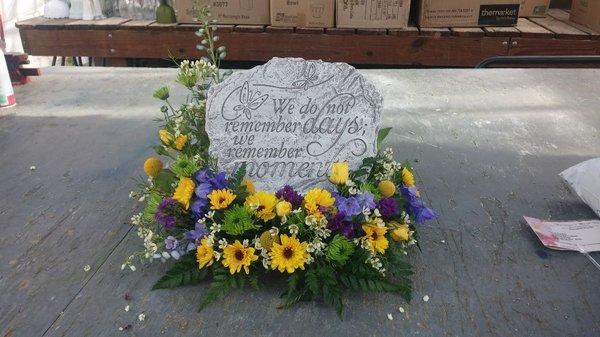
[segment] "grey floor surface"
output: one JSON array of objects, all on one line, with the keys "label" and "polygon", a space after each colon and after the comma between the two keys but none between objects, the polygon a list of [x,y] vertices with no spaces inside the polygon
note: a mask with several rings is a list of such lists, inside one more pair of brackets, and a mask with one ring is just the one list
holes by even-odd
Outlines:
[{"label": "grey floor surface", "polygon": [[[195,308],[206,285],[170,291],[148,291],[165,267],[161,263],[138,269],[135,273],[119,270],[122,260],[141,245],[127,221],[137,206],[128,196],[144,160],[156,139],[156,125],[151,119],[159,114],[159,102],[151,97],[153,90],[166,83],[175,88],[173,69],[53,68],[28,85],[16,88],[18,107],[0,112],[0,337],[71,336],[469,336],[600,336],[600,273],[579,253],[551,251],[543,248],[523,222],[522,215],[555,219],[592,219],[595,215],[568,190],[556,174],[572,165],[600,155],[600,70],[367,70],[363,72],[385,93],[384,124],[395,127],[385,144],[393,148],[398,158],[412,161],[430,204],[442,214],[439,220],[421,227],[423,252],[413,252],[415,299],[410,305],[394,295],[347,294],[345,319],[341,322],[330,308],[308,303],[286,310],[277,309],[282,285],[276,283],[261,290],[235,294],[197,314]],[[146,321],[139,322],[136,315],[146,313]],[[129,303],[122,298],[126,292],[132,296]],[[132,324],[126,332],[117,327]]]}]

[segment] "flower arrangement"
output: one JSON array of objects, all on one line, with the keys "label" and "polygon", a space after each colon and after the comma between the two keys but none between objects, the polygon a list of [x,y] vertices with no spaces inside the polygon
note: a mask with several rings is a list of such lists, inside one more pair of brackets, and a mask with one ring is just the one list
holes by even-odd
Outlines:
[{"label": "flower arrangement", "polygon": [[[225,46],[217,47],[216,26],[206,9],[198,8],[198,15],[203,27],[196,33],[202,40],[199,48],[206,51],[208,56],[198,61],[180,63],[177,81],[191,92],[186,103],[175,109],[170,102],[168,86],[158,89],[153,95],[164,102],[156,152],[168,161],[168,166],[158,157],[149,157],[142,166],[149,179],[140,179],[140,192],[132,192],[130,196],[144,203],[143,211],[132,218],[145,249],[128,257],[122,267],[135,270],[134,260],[176,260],[172,268],[154,285],[153,290],[194,284],[211,279],[210,287],[200,304],[200,309],[235,289],[249,285],[259,287],[262,275],[273,273],[287,278],[287,289],[283,297],[285,307],[306,299],[322,300],[342,314],[343,306],[342,296],[345,290],[355,290],[398,293],[409,301],[411,294],[411,267],[405,257],[418,240],[416,225],[437,216],[435,212],[426,206],[415,184],[415,179],[409,164],[395,162],[391,149],[378,152],[376,156],[364,159],[362,164],[356,171],[350,171],[348,163],[339,161],[331,166],[329,174],[330,188],[314,187],[302,195],[290,186],[283,186],[276,192],[255,190],[253,182],[245,176],[245,167],[230,175],[219,171],[216,159],[208,154],[209,139],[205,130],[205,104],[207,89],[230,74],[219,71],[219,62],[225,55]],[[377,141],[378,147],[389,132],[389,128],[380,131]]]}]

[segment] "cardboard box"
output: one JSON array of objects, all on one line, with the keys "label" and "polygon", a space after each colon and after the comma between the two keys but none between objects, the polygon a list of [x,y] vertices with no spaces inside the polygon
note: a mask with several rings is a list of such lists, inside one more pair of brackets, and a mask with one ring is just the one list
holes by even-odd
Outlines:
[{"label": "cardboard box", "polygon": [[520,8],[519,13],[519,17],[546,17],[548,9],[550,4],[550,0],[521,0]]},{"label": "cardboard box", "polygon": [[410,0],[336,0],[336,15],[337,27],[344,28],[402,28],[407,26],[410,10]]},{"label": "cardboard box", "polygon": [[[264,25],[270,24],[269,0],[204,0],[203,2],[208,5],[213,17],[217,20],[219,24]],[[174,8],[176,12],[177,21],[183,23],[188,23],[195,22],[193,16],[192,10],[193,0],[174,0]]]},{"label": "cardboard box", "polygon": [[570,20],[590,28],[600,33],[600,0],[573,0],[572,4],[572,8],[570,14]]},{"label": "cardboard box", "polygon": [[271,0],[270,4],[271,20],[271,25],[276,26],[305,27],[314,27],[325,28],[334,27],[335,0]]},{"label": "cardboard box", "polygon": [[520,4],[522,0],[421,0],[419,11],[419,26],[428,28],[443,27],[470,27],[493,26],[512,26],[517,24]]}]

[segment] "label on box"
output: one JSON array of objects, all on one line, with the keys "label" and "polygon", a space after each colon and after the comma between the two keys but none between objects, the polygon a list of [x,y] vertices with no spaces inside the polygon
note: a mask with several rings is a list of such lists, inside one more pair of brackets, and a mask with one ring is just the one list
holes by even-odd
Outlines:
[{"label": "label on box", "polygon": [[500,26],[507,25],[516,24],[518,20],[519,10],[519,4],[494,4],[490,5],[481,5],[480,7],[478,25],[489,25],[493,26],[496,25]]}]

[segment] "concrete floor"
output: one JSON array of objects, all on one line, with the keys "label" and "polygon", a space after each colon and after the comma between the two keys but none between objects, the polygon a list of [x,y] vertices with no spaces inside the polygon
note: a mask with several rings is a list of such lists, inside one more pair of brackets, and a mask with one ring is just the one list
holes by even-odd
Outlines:
[{"label": "concrete floor", "polygon": [[[154,89],[168,83],[175,89],[173,69],[48,68],[29,85],[16,88],[18,107],[0,112],[0,336],[196,336],[201,335],[292,336],[596,336],[600,335],[600,273],[579,253],[545,250],[522,220],[522,215],[556,219],[592,219],[593,212],[572,195],[556,174],[572,165],[600,155],[600,70],[364,70],[385,95],[384,125],[395,127],[385,145],[392,147],[398,159],[411,159],[429,201],[442,217],[420,229],[423,251],[413,253],[415,298],[410,305],[394,295],[347,294],[345,321],[340,321],[333,310],[310,302],[287,310],[276,309],[283,286],[277,282],[259,291],[238,292],[198,314],[195,310],[206,285],[169,291],[148,291],[166,266],[160,264],[141,268],[135,273],[119,270],[122,260],[141,245],[128,223],[137,205],[127,197],[135,184],[131,178],[142,175],[142,164],[156,139],[156,125],[151,119],[159,115],[159,102],[151,97]],[[146,313],[146,321],[139,322],[136,315]],[[117,329],[128,324],[132,327],[123,333]],[[176,89],[173,96],[180,97],[184,90]],[[127,292],[132,301],[122,299]]]}]

